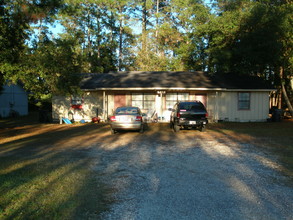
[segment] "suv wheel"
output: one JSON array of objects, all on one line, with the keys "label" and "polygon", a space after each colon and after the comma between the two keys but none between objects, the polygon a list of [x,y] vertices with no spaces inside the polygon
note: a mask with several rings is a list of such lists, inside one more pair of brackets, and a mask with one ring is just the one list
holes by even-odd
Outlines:
[{"label": "suv wheel", "polygon": [[204,132],[206,129],[206,127],[202,125],[199,130],[202,132]]},{"label": "suv wheel", "polygon": [[178,126],[178,125],[174,123],[173,126],[173,128],[175,132],[179,132],[180,130],[180,126]]}]

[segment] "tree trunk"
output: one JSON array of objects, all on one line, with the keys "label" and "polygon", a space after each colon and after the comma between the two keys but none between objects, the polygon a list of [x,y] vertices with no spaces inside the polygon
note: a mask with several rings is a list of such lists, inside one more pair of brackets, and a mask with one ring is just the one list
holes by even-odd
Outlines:
[{"label": "tree trunk", "polygon": [[146,34],[147,18],[147,11],[146,0],[144,0],[143,3],[143,7],[142,11],[143,9],[142,22],[142,50],[144,54],[146,51]]},{"label": "tree trunk", "polygon": [[[159,15],[159,0],[157,0],[156,5],[156,24],[155,37],[158,43],[158,34],[159,20],[158,13]],[[159,53],[158,44],[156,44],[156,52],[158,56]]]},{"label": "tree trunk", "polygon": [[159,12],[159,0],[157,0],[156,7],[156,28],[155,37],[158,41],[157,36],[158,38],[158,32],[159,20],[158,16]]},{"label": "tree trunk", "polygon": [[119,22],[119,59],[118,70],[121,71],[122,69],[122,60],[123,54],[122,50],[123,42],[122,43],[123,39],[123,22],[122,11],[122,7],[120,7],[119,10],[120,15]]},{"label": "tree trunk", "polygon": [[97,18],[97,38],[96,42],[97,46],[97,52],[98,62],[100,66],[100,60],[101,54],[100,49],[101,51],[101,45],[102,37],[100,33],[102,32],[100,22],[100,15],[98,15]]},{"label": "tree trunk", "polygon": [[285,101],[289,109],[291,116],[293,116],[293,110],[292,105],[288,97],[287,92],[285,86],[285,82],[283,78],[284,72],[284,71],[283,67],[280,67],[280,71],[281,83],[281,90],[283,94]]},{"label": "tree trunk", "polygon": [[293,116],[293,110],[292,105],[288,97],[285,86],[285,82],[282,82],[282,92],[285,100],[290,112],[291,116]]}]

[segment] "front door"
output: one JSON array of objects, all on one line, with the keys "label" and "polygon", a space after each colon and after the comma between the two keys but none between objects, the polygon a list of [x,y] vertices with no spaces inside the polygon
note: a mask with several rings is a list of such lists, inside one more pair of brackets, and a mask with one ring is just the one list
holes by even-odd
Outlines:
[{"label": "front door", "polygon": [[116,109],[118,107],[125,106],[126,104],[126,95],[124,94],[115,94],[114,97],[114,108]]}]

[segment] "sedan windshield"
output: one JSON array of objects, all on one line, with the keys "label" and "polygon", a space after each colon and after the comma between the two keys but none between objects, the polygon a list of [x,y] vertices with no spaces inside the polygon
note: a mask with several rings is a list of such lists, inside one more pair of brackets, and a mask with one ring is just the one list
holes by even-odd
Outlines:
[{"label": "sedan windshield", "polygon": [[126,115],[124,114],[130,115],[134,115],[138,114],[138,109],[134,107],[120,107],[122,108],[117,108],[115,114],[118,115]]}]

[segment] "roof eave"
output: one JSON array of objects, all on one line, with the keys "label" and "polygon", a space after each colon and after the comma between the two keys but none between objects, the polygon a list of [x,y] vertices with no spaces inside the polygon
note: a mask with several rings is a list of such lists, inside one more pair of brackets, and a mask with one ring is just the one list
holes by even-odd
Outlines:
[{"label": "roof eave", "polygon": [[244,91],[251,92],[268,92],[277,91],[277,89],[226,89],[226,91],[242,92]]},{"label": "roof eave", "polygon": [[275,89],[236,89],[218,88],[180,88],[176,87],[172,88],[160,87],[152,87],[150,88],[102,88],[86,89],[82,89],[82,90],[87,92],[92,91],[122,91],[120,90],[129,91],[158,91],[162,90],[169,91],[180,91],[184,90],[189,91],[230,91],[238,92],[242,91],[261,92],[267,92],[278,91]]},{"label": "roof eave", "polygon": [[85,89],[81,89],[84,91],[119,91],[123,90],[128,91],[141,91],[145,90],[150,91],[161,91],[159,90],[172,91],[176,90],[180,91],[184,90],[191,91],[195,90],[200,91],[220,91],[227,90],[224,88],[180,88],[176,87],[172,88],[160,87],[152,87],[150,88],[103,88]]}]

